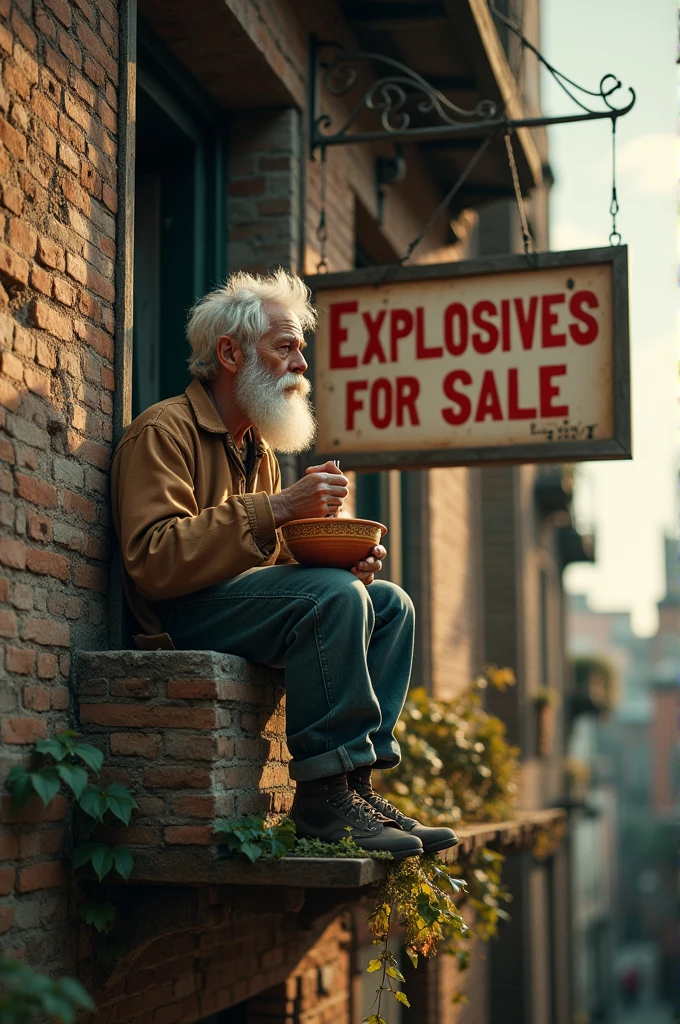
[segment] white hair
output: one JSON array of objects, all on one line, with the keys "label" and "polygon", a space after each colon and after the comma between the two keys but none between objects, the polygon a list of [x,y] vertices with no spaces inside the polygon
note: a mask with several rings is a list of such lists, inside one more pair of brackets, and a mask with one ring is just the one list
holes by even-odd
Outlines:
[{"label": "white hair", "polygon": [[314,330],[317,320],[309,289],[301,279],[280,267],[268,275],[253,275],[243,272],[236,272],[230,275],[225,283],[202,298],[192,308],[187,327],[187,337],[192,351],[188,360],[190,373],[196,378],[206,381],[214,379],[217,374],[219,365],[216,354],[217,340],[222,336],[229,336],[245,349],[255,344],[271,327],[265,304],[272,302],[280,304],[288,311],[297,315],[304,331]]}]

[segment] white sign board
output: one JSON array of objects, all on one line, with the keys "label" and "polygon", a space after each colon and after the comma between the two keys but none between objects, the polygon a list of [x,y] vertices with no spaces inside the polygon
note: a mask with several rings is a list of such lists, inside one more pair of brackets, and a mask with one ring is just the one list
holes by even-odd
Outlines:
[{"label": "white sign board", "polygon": [[627,290],[626,252],[620,248],[407,268],[381,268],[317,277],[310,282],[320,319],[314,346],[314,400],[319,422],[318,451],[341,459],[345,468],[377,468],[397,465],[460,464],[482,461],[530,461],[629,457]]}]

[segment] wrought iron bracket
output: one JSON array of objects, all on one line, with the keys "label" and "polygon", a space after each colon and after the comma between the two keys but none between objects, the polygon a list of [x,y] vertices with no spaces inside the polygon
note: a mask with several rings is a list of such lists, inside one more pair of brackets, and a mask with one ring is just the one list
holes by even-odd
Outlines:
[{"label": "wrought iron bracket", "polygon": [[[482,100],[470,111],[456,105],[418,73],[401,62],[377,53],[346,51],[339,43],[312,38],[310,49],[311,68],[309,77],[310,151],[312,158],[332,146],[385,141],[400,142],[419,142],[473,135],[586,121],[608,119],[614,122],[633,108],[637,97],[630,87],[628,102],[618,108],[611,99],[623,84],[611,73],[602,77],[597,92],[581,87],[551,66],[533,46],[514,27],[510,26],[520,37],[522,44],[533,52],[565,92],[581,110],[577,113],[554,116],[510,118],[494,100]],[[340,124],[328,110],[320,110],[323,89],[333,97],[350,98],[356,92],[354,104]],[[591,109],[595,102],[601,103],[601,109]]]}]

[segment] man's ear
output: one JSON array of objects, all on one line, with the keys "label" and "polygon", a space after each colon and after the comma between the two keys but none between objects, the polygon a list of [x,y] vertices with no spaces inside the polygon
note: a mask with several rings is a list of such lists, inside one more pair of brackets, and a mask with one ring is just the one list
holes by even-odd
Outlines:
[{"label": "man's ear", "polygon": [[229,335],[223,335],[218,338],[216,348],[216,354],[219,362],[228,372],[235,373],[242,366],[243,360],[243,353],[241,347]]}]

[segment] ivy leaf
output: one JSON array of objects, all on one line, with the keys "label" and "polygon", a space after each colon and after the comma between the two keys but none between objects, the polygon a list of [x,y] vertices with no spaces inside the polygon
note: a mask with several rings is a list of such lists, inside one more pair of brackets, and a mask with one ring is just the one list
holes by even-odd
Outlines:
[{"label": "ivy leaf", "polygon": [[109,903],[98,903],[94,900],[86,899],[79,904],[78,909],[79,916],[88,924],[94,925],[98,932],[108,932],[111,928],[117,916],[117,910],[115,906]]},{"label": "ivy leaf", "polygon": [[287,851],[287,847],[282,843],[276,839],[271,839],[271,854],[278,859],[279,859],[285,855]]},{"label": "ivy leaf", "polygon": [[74,868],[79,868],[86,864],[91,858],[93,852],[100,844],[94,841],[87,841],[77,846],[74,851],[73,856],[73,864]]},{"label": "ivy leaf", "polygon": [[35,793],[32,777],[21,765],[15,765],[10,771],[6,781],[6,785],[11,794],[11,808],[13,812],[19,811]]},{"label": "ivy leaf", "polygon": [[130,805],[122,804],[114,797],[110,796],[106,796],[107,808],[113,814],[124,824],[127,826],[131,820],[132,808]]},{"label": "ivy leaf", "polygon": [[128,848],[124,846],[116,846],[111,852],[115,869],[126,882],[134,866],[134,860]]},{"label": "ivy leaf", "polygon": [[79,758],[98,775],[103,764],[104,756],[102,751],[90,744],[83,743],[79,743],[72,749],[71,754]]},{"label": "ivy leaf", "polygon": [[396,1000],[397,1000],[408,1008],[410,1008],[410,1003],[406,995],[403,991],[393,991],[392,995],[393,994]]},{"label": "ivy leaf", "polygon": [[111,848],[104,844],[97,844],[91,855],[91,861],[100,883],[113,867],[114,859]]},{"label": "ivy leaf", "polygon": [[246,855],[253,864],[262,856],[262,848],[251,842],[242,842],[240,848],[242,853]]},{"label": "ivy leaf", "polygon": [[377,1014],[373,1014],[366,1018],[365,1018],[362,1024],[387,1024],[387,1022],[381,1015]]},{"label": "ivy leaf", "polygon": [[97,802],[101,794],[99,787],[92,785],[88,785],[83,792],[78,802],[81,809],[84,813],[96,820],[101,820],[98,816],[96,809]]},{"label": "ivy leaf", "polygon": [[79,766],[71,764],[59,764],[56,769],[58,774],[61,779],[72,791],[78,801],[88,783],[88,775],[87,771]]},{"label": "ivy leaf", "polygon": [[36,751],[39,753],[52,756],[57,762],[61,761],[67,756],[68,750],[55,738],[49,738],[41,740],[36,743]]},{"label": "ivy leaf", "polygon": [[393,978],[402,982],[405,982],[405,979],[403,975],[397,968],[393,966],[389,966],[386,970],[387,975]]},{"label": "ivy leaf", "polygon": [[414,969],[417,969],[418,963],[418,955],[414,949],[409,946],[405,946],[405,951]]},{"label": "ivy leaf", "polygon": [[368,965],[367,970],[368,973],[376,972],[380,970],[382,966],[382,959],[378,958],[371,960]]},{"label": "ivy leaf", "polygon": [[46,808],[60,789],[61,781],[55,768],[47,768],[30,774],[34,790],[39,796]]}]

